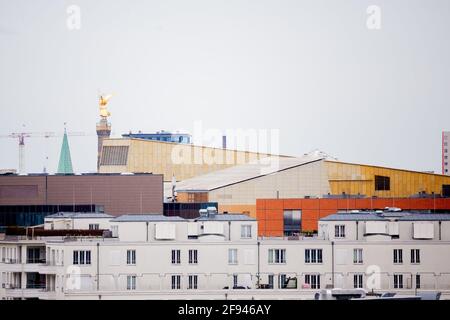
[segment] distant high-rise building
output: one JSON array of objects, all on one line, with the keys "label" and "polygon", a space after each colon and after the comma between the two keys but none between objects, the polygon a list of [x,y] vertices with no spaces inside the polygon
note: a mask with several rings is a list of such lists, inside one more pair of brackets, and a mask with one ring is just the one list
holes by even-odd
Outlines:
[{"label": "distant high-rise building", "polygon": [[67,134],[66,130],[65,130],[62,143],[59,162],[57,173],[60,174],[73,174],[73,170],[70,151]]},{"label": "distant high-rise building", "polygon": [[450,175],[449,158],[449,149],[450,135],[450,131],[443,131],[442,134],[442,174],[449,175]]}]

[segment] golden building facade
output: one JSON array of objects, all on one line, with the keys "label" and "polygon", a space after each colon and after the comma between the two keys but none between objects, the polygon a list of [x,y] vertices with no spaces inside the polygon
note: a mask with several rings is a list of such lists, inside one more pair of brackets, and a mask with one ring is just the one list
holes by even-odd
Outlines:
[{"label": "golden building facade", "polygon": [[445,193],[445,186],[450,184],[450,177],[444,175],[388,168],[384,167],[331,161],[325,161],[327,169],[331,193],[334,195],[340,195],[344,193],[350,195],[359,195],[385,197],[408,197],[423,194],[433,194],[440,195]]},{"label": "golden building facade", "polygon": [[102,146],[99,171],[101,173],[151,173],[164,175],[164,181],[171,181],[173,176],[179,181],[240,164],[244,164],[250,161],[267,157],[267,154],[191,145],[141,139],[133,139],[121,138],[119,139],[105,139]]}]

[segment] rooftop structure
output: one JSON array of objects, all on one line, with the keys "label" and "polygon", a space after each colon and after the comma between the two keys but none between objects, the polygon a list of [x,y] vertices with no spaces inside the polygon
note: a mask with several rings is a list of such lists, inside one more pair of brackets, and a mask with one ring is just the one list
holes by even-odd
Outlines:
[{"label": "rooftop structure", "polygon": [[143,133],[139,131],[138,133],[133,133],[131,132],[127,134],[122,134],[122,137],[127,138],[141,139],[148,140],[153,140],[167,142],[177,143],[190,144],[192,139],[191,135],[186,133],[178,133],[180,132],[173,133],[162,130],[155,133]]},{"label": "rooftop structure", "polygon": [[440,214],[425,213],[411,212],[384,212],[371,211],[367,212],[354,212],[356,213],[343,212],[335,213],[320,219],[320,221],[370,221],[374,220],[379,221],[389,221],[393,220],[400,221],[450,221],[450,213]]},{"label": "rooftop structure", "polygon": [[58,167],[57,173],[60,174],[74,174],[73,170],[71,156],[70,151],[67,134],[66,130],[65,128],[64,132],[62,144],[60,153],[60,157]]},{"label": "rooftop structure", "polygon": [[[27,221],[42,224],[45,216],[62,210],[77,211],[75,210],[87,211],[104,212],[115,216],[127,213],[142,213],[149,212],[157,214],[163,214],[163,184],[161,175],[145,174],[103,174],[57,175],[38,174],[34,175],[0,175],[0,227],[13,225],[28,226]],[[38,222],[32,217],[38,217]]]}]

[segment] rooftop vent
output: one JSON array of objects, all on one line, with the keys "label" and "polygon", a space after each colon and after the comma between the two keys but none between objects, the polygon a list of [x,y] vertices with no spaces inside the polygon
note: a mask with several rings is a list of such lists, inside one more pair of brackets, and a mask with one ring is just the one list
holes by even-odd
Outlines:
[{"label": "rooftop vent", "polygon": [[213,206],[209,206],[211,207],[207,207],[207,209],[206,209],[209,216],[217,214],[217,208]]},{"label": "rooftop vent", "polygon": [[401,208],[395,207],[385,207],[384,211],[385,210],[387,212],[401,212],[402,210]]}]

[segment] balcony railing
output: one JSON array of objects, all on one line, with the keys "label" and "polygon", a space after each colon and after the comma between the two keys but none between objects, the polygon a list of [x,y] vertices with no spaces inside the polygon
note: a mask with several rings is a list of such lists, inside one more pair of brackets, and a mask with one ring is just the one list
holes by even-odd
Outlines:
[{"label": "balcony railing", "polygon": [[41,283],[27,283],[26,288],[27,289],[39,289],[44,290],[46,289],[46,285]]},{"label": "balcony railing", "polygon": [[18,259],[2,259],[2,262],[8,264],[16,264],[20,263],[20,260]]},{"label": "balcony railing", "polygon": [[27,264],[46,264],[46,259],[37,258],[33,258],[31,259],[27,259]]}]

